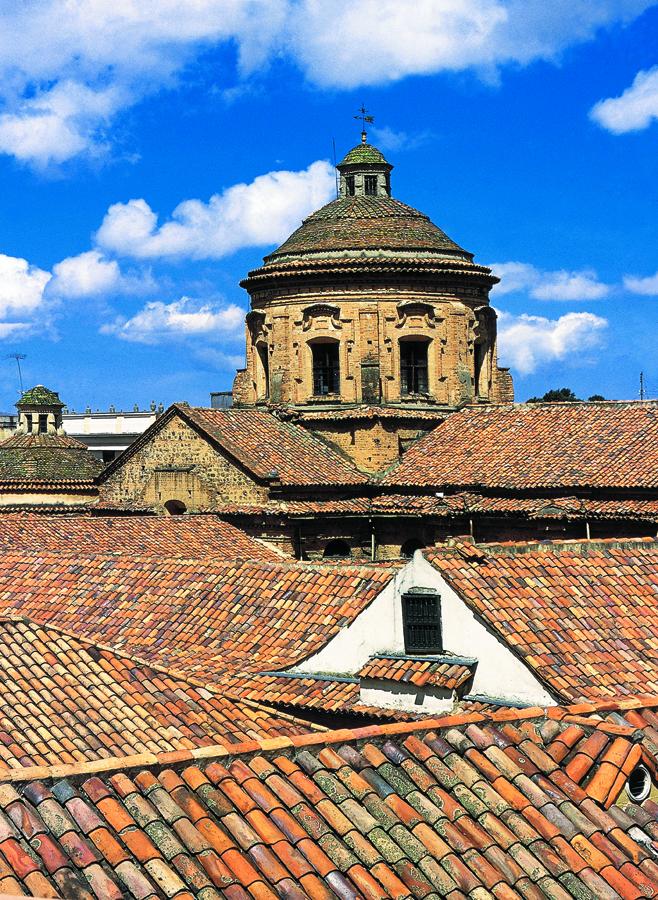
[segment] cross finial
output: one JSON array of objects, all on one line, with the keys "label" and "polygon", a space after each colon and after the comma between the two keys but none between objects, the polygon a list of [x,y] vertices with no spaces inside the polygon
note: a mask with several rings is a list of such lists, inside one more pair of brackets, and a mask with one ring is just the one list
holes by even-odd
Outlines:
[{"label": "cross finial", "polygon": [[362,128],[361,137],[362,143],[366,143],[367,138],[366,125],[374,123],[374,116],[368,114],[366,107],[362,104],[354,118],[362,121]]}]

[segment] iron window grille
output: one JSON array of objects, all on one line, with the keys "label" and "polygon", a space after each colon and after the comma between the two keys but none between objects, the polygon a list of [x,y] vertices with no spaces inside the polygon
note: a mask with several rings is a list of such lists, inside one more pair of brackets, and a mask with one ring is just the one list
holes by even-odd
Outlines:
[{"label": "iron window grille", "polygon": [[345,183],[346,181],[346,192],[348,196],[355,196],[355,180],[354,176],[346,176]]},{"label": "iron window grille", "polygon": [[364,185],[365,195],[372,196],[377,196],[377,176],[371,175],[365,175],[364,178]]},{"label": "iron window grille", "polygon": [[423,393],[428,393],[428,343],[421,341],[402,341],[400,345],[401,375],[401,393],[405,395]]},{"label": "iron window grille", "polygon": [[313,362],[313,393],[317,396],[322,396],[339,393],[340,374],[339,361],[339,348],[337,342],[327,344],[316,344],[312,346]]},{"label": "iron window grille", "polygon": [[403,595],[402,600],[402,609],[405,649],[407,653],[436,653],[442,651],[442,640],[440,610],[440,597],[434,592],[411,592]]}]

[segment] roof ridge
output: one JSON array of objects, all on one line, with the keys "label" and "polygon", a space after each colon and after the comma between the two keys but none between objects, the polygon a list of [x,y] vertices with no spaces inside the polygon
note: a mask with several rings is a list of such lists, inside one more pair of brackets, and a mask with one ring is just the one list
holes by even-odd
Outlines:
[{"label": "roof ridge", "polygon": [[[524,709],[505,709],[489,713],[465,713],[424,719],[419,721],[372,725],[354,729],[345,728],[312,735],[300,735],[242,742],[230,745],[214,745],[188,750],[168,751],[157,753],[143,753],[120,757],[115,756],[83,763],[49,766],[36,766],[0,771],[0,782],[12,783],[36,780],[50,780],[102,774],[129,769],[195,764],[208,760],[223,759],[278,750],[291,752],[318,745],[323,746],[409,734],[420,731],[449,729],[471,724],[519,721],[538,718],[569,722],[582,713],[605,712],[658,706],[658,695],[640,695],[620,702],[608,701],[575,704],[561,707],[544,707],[536,706]],[[602,720],[583,718],[579,718],[579,724],[598,730]]]}]

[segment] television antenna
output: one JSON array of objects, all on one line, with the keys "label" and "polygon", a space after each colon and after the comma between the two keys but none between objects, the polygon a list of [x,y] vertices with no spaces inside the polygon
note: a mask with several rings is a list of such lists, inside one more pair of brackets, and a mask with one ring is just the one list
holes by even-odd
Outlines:
[{"label": "television antenna", "polygon": [[18,371],[20,390],[21,397],[24,391],[23,382],[20,361],[26,359],[26,354],[18,353],[10,353],[5,356],[5,359],[15,359],[17,365]]}]

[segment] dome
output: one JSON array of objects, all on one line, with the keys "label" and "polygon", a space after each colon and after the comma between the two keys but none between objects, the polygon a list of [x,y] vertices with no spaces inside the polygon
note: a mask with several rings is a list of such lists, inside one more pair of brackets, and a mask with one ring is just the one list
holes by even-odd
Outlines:
[{"label": "dome", "polygon": [[93,457],[86,445],[74,439],[61,434],[17,433],[0,442],[0,483],[22,483],[20,482],[39,483],[91,483],[103,468],[102,463]]},{"label": "dome", "polygon": [[380,258],[456,258],[466,262],[472,262],[472,255],[453,241],[425,215],[413,207],[386,196],[349,196],[335,200],[310,215],[294,233],[276,250],[264,258],[265,267],[298,260],[309,261],[313,258],[344,256],[348,257],[374,255]]},{"label": "dome", "polygon": [[383,165],[392,168],[380,150],[370,144],[362,142],[350,150],[341,161],[338,165],[339,170],[344,166],[357,165]]}]

